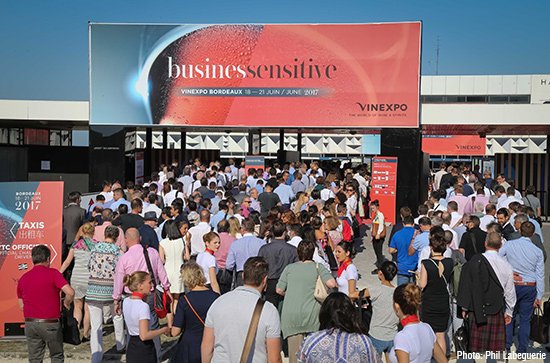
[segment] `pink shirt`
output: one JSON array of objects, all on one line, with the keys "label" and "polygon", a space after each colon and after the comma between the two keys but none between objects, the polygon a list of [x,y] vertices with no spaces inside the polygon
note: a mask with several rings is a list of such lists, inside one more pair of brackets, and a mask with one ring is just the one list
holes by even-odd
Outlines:
[{"label": "pink shirt", "polygon": [[[104,237],[106,227],[113,224],[112,223],[108,221],[104,221],[102,225],[96,226],[94,232],[93,239],[97,241],[105,241],[105,235]],[[120,247],[122,251],[126,251],[127,248],[125,242],[124,234],[123,230],[119,227],[118,226],[119,231],[119,235],[115,244]]]},{"label": "pink shirt", "polygon": [[[121,298],[123,285],[123,280],[124,276],[137,271],[141,271],[150,272],[147,267],[147,264],[145,260],[143,248],[140,243],[129,248],[127,252],[119,258],[115,271],[113,298],[118,301]],[[159,253],[153,248],[147,248],[153,271],[154,269],[155,278],[162,284],[163,288],[168,289],[170,286],[165,268],[160,259]],[[132,293],[125,287],[125,292],[129,294]]]},{"label": "pink shirt", "polygon": [[219,250],[215,252],[216,264],[219,269],[224,269],[226,265],[226,261],[230,246],[237,239],[226,232],[221,232],[223,233],[219,233],[220,241],[220,245]]},{"label": "pink shirt", "polygon": [[486,197],[483,193],[482,195],[478,195],[472,196],[469,198],[471,199],[475,198],[475,200],[469,202],[472,203],[473,208],[472,206],[471,212],[472,214],[475,210],[475,205],[477,204],[481,204],[483,207],[482,213],[485,213],[485,208],[489,202],[489,197]]},{"label": "pink shirt", "polygon": [[23,313],[25,318],[46,319],[59,319],[61,310],[61,302],[60,291],[64,286],[68,284],[59,271],[55,269],[40,265],[35,265],[33,269],[23,275],[20,279],[17,286],[17,294],[18,298],[23,300]]},{"label": "pink shirt", "polygon": [[471,213],[472,209],[471,199],[461,194],[456,194],[449,199],[449,202],[454,201],[457,203],[458,207],[458,214],[462,215],[466,212],[467,213]]}]

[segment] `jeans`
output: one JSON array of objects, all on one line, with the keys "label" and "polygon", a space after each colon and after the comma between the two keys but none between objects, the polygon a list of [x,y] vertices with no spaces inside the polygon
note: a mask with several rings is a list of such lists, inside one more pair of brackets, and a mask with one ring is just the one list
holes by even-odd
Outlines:
[{"label": "jeans", "polygon": [[[151,293],[151,294],[147,296],[147,302],[150,308],[150,322],[149,326],[150,330],[155,330],[160,328],[160,326],[158,318],[155,311],[154,310],[154,292]],[[160,363],[161,359],[161,347],[160,336],[158,336],[152,339],[154,343],[157,355],[157,358]]]},{"label": "jeans", "polygon": [[276,310],[277,309],[279,308],[279,304],[282,300],[282,296],[276,293],[276,287],[278,280],[279,279],[268,279],[267,281],[267,285],[265,293],[265,300],[271,303],[275,306]]},{"label": "jeans", "polygon": [[512,322],[506,326],[506,347],[508,351],[513,343],[514,333],[514,329],[518,318],[519,320],[518,345],[516,351],[519,353],[525,353],[529,342],[530,326],[530,321],[534,308],[533,304],[536,298],[537,291],[535,286],[515,286],[517,299],[513,315]]},{"label": "jeans", "polygon": [[64,362],[63,338],[61,326],[60,322],[55,323],[33,322],[25,322],[25,335],[27,339],[27,343],[30,363],[41,363],[43,360],[45,352],[45,346],[47,345],[49,350],[52,363]]},{"label": "jeans", "polygon": [[400,275],[398,273],[397,278],[397,284],[398,286],[409,283],[415,283],[415,276],[413,275],[410,276]]},{"label": "jeans", "polygon": [[376,339],[369,335],[372,344],[376,350],[379,355],[381,355],[385,352],[389,353],[393,346],[393,340],[385,341]]}]

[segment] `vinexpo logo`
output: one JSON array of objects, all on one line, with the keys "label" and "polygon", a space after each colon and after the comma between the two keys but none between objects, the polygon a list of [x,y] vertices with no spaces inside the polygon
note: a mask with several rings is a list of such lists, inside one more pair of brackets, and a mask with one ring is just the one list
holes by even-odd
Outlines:
[{"label": "vinexpo logo", "polygon": [[481,150],[481,146],[479,145],[465,145],[455,144],[456,149],[461,150]]},{"label": "vinexpo logo", "polygon": [[398,104],[382,103],[378,104],[364,103],[356,102],[356,103],[362,111],[405,111],[409,108],[407,104]]}]

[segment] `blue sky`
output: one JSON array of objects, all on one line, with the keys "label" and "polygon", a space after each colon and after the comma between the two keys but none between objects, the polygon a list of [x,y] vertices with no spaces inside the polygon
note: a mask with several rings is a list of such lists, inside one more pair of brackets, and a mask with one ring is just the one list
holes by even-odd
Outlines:
[{"label": "blue sky", "polygon": [[303,0],[254,1],[206,0],[197,1],[181,0],[134,1],[78,0],[3,0],[0,4],[0,99],[88,100],[88,22],[196,23],[361,23],[422,20],[423,26],[422,74],[429,75],[436,73],[436,46],[438,37],[440,42],[439,74],[550,74],[550,47],[547,42],[550,32],[550,1],[415,1],[371,1],[363,0],[319,1]]}]

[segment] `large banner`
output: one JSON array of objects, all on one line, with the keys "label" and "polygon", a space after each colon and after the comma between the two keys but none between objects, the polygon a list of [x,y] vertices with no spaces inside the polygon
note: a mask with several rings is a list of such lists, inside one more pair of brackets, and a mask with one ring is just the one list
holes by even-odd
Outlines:
[{"label": "large banner", "polygon": [[431,155],[459,155],[480,156],[484,156],[486,152],[486,138],[475,135],[422,135],[422,151]]},{"label": "large banner", "polygon": [[18,281],[23,274],[33,268],[31,256],[31,251],[34,246],[42,244],[46,245],[52,250],[51,266],[58,269],[61,265],[63,193],[63,182],[20,182],[16,183],[0,183],[0,285],[2,289],[0,296],[0,336],[23,334],[22,328],[24,320],[22,312],[19,308],[16,290]]},{"label": "large banner", "polygon": [[406,23],[305,25],[301,24],[165,25],[90,24],[90,124],[261,127],[339,127],[355,128],[372,127],[419,127],[419,99],[421,22]]},{"label": "large banner", "polygon": [[371,200],[378,200],[380,205],[379,209],[385,217],[385,222],[389,222],[395,225],[396,221],[396,203],[397,167],[398,159],[395,157],[387,157],[381,156],[372,158],[372,181]]}]

